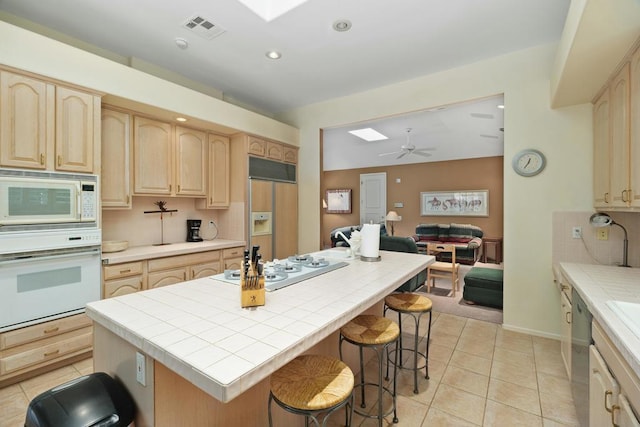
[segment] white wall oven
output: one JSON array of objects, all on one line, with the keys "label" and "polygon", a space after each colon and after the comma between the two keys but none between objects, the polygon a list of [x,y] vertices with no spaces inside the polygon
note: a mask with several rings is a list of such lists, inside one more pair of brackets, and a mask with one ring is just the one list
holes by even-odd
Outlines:
[{"label": "white wall oven", "polygon": [[0,332],[6,331],[84,312],[87,303],[101,298],[101,230],[97,227],[98,185],[96,175],[67,174],[0,169]]},{"label": "white wall oven", "polygon": [[0,232],[6,232],[41,229],[62,228],[96,228],[97,214],[99,200],[97,175],[59,173],[55,172],[45,172],[5,169],[0,169]]}]

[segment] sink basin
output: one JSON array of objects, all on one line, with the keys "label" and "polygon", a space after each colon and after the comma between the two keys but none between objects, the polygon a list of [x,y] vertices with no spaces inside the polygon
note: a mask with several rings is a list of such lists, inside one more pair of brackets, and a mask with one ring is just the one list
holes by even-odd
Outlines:
[{"label": "sink basin", "polygon": [[608,301],[606,303],[631,331],[640,339],[640,303],[635,303],[619,301]]},{"label": "sink basin", "polygon": [[327,258],[336,259],[347,260],[354,259],[352,252],[345,247],[338,247],[334,248],[328,249],[312,254],[315,257],[323,257]]}]

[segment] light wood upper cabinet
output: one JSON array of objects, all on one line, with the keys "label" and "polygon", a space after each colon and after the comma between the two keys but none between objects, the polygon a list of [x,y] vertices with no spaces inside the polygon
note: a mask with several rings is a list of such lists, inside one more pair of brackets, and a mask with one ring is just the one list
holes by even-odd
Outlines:
[{"label": "light wood upper cabinet", "polygon": [[607,89],[598,99],[594,105],[594,118],[593,122],[594,130],[594,207],[608,207],[611,200],[610,164],[611,160],[610,154],[611,150],[610,145],[610,123],[609,118],[610,100],[609,91]]},{"label": "light wood upper cabinet", "polygon": [[173,171],[173,133],[171,124],[135,116],[134,121],[134,194],[172,195]]},{"label": "light wood upper cabinet", "polygon": [[629,119],[630,107],[629,100],[630,92],[629,88],[630,70],[629,64],[626,64],[614,78],[610,86],[610,95],[611,99],[610,112],[611,138],[611,183],[611,206],[616,207],[624,207],[629,206],[631,199],[631,192],[629,179],[630,173],[630,147],[629,132],[630,126]]},{"label": "light wood upper cabinet", "polygon": [[267,141],[252,136],[248,136],[248,146],[247,148],[248,154],[251,154],[262,157],[265,156],[267,147]]},{"label": "light wood upper cabinet", "polygon": [[291,163],[296,164],[298,159],[298,149],[296,148],[287,146],[283,146],[283,160],[288,163]]},{"label": "light wood upper cabinet", "polygon": [[102,108],[101,143],[101,171],[101,199],[103,208],[131,208],[131,182],[130,178],[131,136],[132,129],[131,124],[131,115],[123,112]]},{"label": "light wood upper cabinet", "polygon": [[175,131],[176,155],[176,195],[206,196],[206,162],[207,134],[204,132],[176,126]]},{"label": "light wood upper cabinet", "polygon": [[94,132],[100,128],[99,122],[100,104],[99,99],[93,95],[64,87],[58,86],[56,90],[56,160],[55,169],[63,171],[73,171],[90,173],[94,171],[94,142],[97,138]]},{"label": "light wood upper cabinet", "polygon": [[230,143],[229,138],[213,134],[208,134],[208,188],[206,200],[197,200],[196,205],[197,209],[228,208],[230,204]]},{"label": "light wood upper cabinet", "polygon": [[629,84],[630,90],[630,158],[632,166],[630,172],[631,204],[633,207],[640,206],[640,48],[632,55],[630,63],[630,80]]},{"label": "light wood upper cabinet", "polygon": [[53,140],[53,123],[55,111],[55,88],[53,84],[5,71],[0,71],[0,165],[10,167],[41,169],[47,168],[47,148]]},{"label": "light wood upper cabinet", "polygon": [[66,87],[32,77],[2,70],[0,74],[0,165],[10,167],[90,173],[98,173],[100,154],[96,153],[100,138],[100,96],[87,92]]},{"label": "light wood upper cabinet", "polygon": [[277,160],[282,161],[283,159],[283,148],[282,144],[269,141],[268,143],[267,141],[267,148],[266,157],[273,160]]}]

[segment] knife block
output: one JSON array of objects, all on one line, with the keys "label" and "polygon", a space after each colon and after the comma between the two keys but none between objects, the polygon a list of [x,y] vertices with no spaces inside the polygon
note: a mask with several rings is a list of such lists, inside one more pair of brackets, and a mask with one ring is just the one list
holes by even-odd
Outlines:
[{"label": "knife block", "polygon": [[[247,278],[242,274],[240,283],[241,297],[241,308],[261,306],[265,305],[265,282],[263,274],[260,276],[249,267]],[[252,287],[251,280],[257,276],[258,276],[256,285]],[[244,273],[244,264],[241,270]]]}]

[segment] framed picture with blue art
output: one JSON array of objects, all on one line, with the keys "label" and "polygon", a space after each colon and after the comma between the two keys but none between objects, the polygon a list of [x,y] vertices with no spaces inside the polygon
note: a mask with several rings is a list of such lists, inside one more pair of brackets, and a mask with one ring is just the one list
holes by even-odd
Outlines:
[{"label": "framed picture with blue art", "polygon": [[352,213],[351,202],[351,189],[330,189],[326,191],[327,213]]}]

